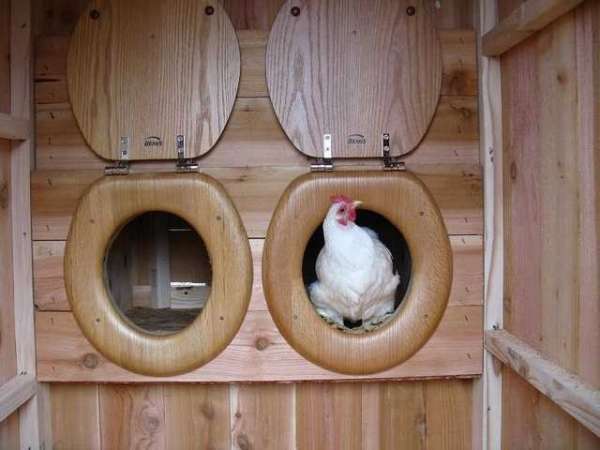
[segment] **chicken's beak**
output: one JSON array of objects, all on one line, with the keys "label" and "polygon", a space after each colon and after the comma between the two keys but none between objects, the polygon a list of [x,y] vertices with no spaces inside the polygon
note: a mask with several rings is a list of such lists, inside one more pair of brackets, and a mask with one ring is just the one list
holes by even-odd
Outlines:
[{"label": "chicken's beak", "polygon": [[359,208],[363,203],[362,201],[358,200],[353,202],[353,208]]}]

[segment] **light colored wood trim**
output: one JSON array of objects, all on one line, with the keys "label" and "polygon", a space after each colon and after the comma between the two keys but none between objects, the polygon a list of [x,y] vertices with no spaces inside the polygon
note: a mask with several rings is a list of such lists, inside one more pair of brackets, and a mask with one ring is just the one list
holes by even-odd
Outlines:
[{"label": "light colored wood trim", "polygon": [[482,44],[482,53],[486,56],[499,56],[529,37],[536,32],[542,29],[583,2],[583,0],[528,0],[524,2],[507,17],[483,35]]},{"label": "light colored wood trim", "polygon": [[[503,230],[502,121],[501,70],[499,59],[479,55],[480,105],[480,160],[483,168],[484,206],[484,329],[503,327],[503,281],[504,277],[503,240]],[[483,373],[480,383],[482,404],[481,409],[482,418],[481,447],[485,450],[500,450],[502,434],[502,377],[499,365],[490,353],[484,352]],[[480,13],[479,24],[480,36],[495,26],[497,19],[497,6],[495,0],[481,0],[479,4]]]},{"label": "light colored wood trim", "polygon": [[0,386],[0,422],[1,422],[14,412],[32,397],[36,394],[37,388],[37,383],[34,375],[28,374],[24,375],[17,375],[7,382]]},{"label": "light colored wood trim", "polygon": [[[292,180],[309,172],[308,165],[303,166],[232,168],[203,168],[203,173],[212,176],[224,185],[241,216],[249,236],[255,238],[263,238],[278,199]],[[482,202],[480,168],[474,165],[448,165],[409,166],[427,186],[433,195],[443,215],[448,232],[452,235],[482,235]],[[35,171],[32,176],[32,205],[34,240],[65,240],[73,212],[80,197],[90,184],[103,175],[103,171],[60,170],[62,171]],[[350,167],[340,165],[336,169],[341,171]],[[137,169],[132,167],[132,173]],[[168,169],[172,170],[172,163]]]},{"label": "light colored wood trim", "polygon": [[[99,352],[114,362],[134,372],[154,376],[174,375],[195,369],[211,360],[224,350],[237,333],[243,321],[250,301],[252,280],[252,261],[248,239],[239,216],[225,190],[215,179],[203,174],[152,173],[148,174],[131,174],[125,177],[103,177],[91,186],[80,200],[73,218],[65,251],[64,263],[66,292],[74,314],[82,331]],[[213,272],[210,297],[198,318],[187,328],[174,334],[161,336],[146,332],[132,325],[114,306],[107,289],[104,274],[104,261],[106,250],[115,233],[132,218],[150,211],[164,211],[177,215],[194,227],[207,246]]]},{"label": "light colored wood trim", "polygon": [[[36,363],[33,298],[31,221],[30,194],[30,172],[33,166],[33,156],[34,152],[33,139],[12,142],[10,201],[11,208],[15,332],[16,339],[17,373],[36,377]],[[11,0],[11,66],[11,116],[33,121],[33,66],[32,9],[30,0]],[[35,396],[21,407],[19,417],[20,447],[24,449],[31,448],[41,448],[45,443],[40,435],[40,416],[38,400]]]},{"label": "light colored wood trim", "polygon": [[15,117],[9,114],[0,113],[0,138],[12,140],[23,140],[31,138],[31,120]]},{"label": "light colored wood trim", "polygon": [[505,330],[500,330],[485,331],[485,348],[501,361],[512,368],[517,374],[563,409],[563,410],[596,435],[600,437],[600,390],[587,385],[580,377],[564,369],[557,364],[547,359],[540,353]]},{"label": "light colored wood trim", "polygon": [[[480,374],[482,361],[482,337],[481,318],[483,291],[482,236],[451,236],[450,240],[453,252],[454,270],[453,283],[449,300],[448,311],[431,341],[444,346],[439,348],[435,345],[427,346],[404,365],[380,375],[387,378],[417,377],[421,374],[451,371],[457,375],[468,375],[473,370]],[[225,372],[237,377],[225,381],[290,381],[291,369],[302,379],[342,379],[322,369],[313,365],[296,354],[280,335],[267,311],[262,284],[262,265],[263,239],[251,239],[250,243],[254,265],[254,279],[252,296],[248,312],[238,334],[226,350],[212,362],[198,370],[206,375],[198,379],[193,372],[184,381],[224,381]],[[40,341],[38,348],[39,376],[46,381],[45,370],[52,370],[52,381],[75,381],[73,375],[91,378],[78,378],[79,381],[96,381],[105,375],[101,358],[94,368],[95,352],[83,337],[75,325],[62,319],[62,315],[52,315],[38,314],[37,331]],[[52,286],[59,286],[62,291],[56,295],[62,297],[54,303],[38,303],[39,310],[70,310],[64,289],[63,258],[65,241],[57,242],[35,242],[34,274],[37,282],[45,274],[57,277],[50,283],[44,283],[41,292],[56,291]],[[457,349],[451,360],[441,366],[440,361],[448,355],[445,349],[452,347]],[[118,382],[143,381],[136,375],[126,379],[127,371],[119,375]],[[477,310],[472,309],[454,310],[458,306],[478,306]],[[461,364],[464,374],[454,371]],[[440,357],[435,351],[441,351],[444,356]],[[48,323],[47,318],[53,318],[53,323]]]},{"label": "light colored wood trim", "polygon": [[71,312],[36,312],[36,322],[38,353],[38,382],[94,382],[98,383],[199,382],[282,382],[305,381],[362,381],[435,378],[440,377],[452,377],[471,378],[480,375],[483,354],[482,305],[449,305],[437,330],[428,342],[409,360],[387,371],[365,376],[352,376],[331,372],[312,364],[295,351],[280,335],[268,310],[248,311],[246,318],[235,338],[219,356],[199,369],[168,378],[143,376],[123,369],[101,355],[83,335]]},{"label": "light colored wood trim", "polygon": [[[310,174],[297,178],[285,191],[276,208],[267,233],[263,256],[263,287],[269,310],[280,332],[292,347],[310,361],[328,370],[351,375],[371,374],[389,369],[406,361],[422,347],[434,333],[446,309],[452,281],[452,255],[446,229],[440,212],[431,194],[419,178],[409,172],[398,173],[375,171],[354,171],[325,174]],[[331,204],[328,198],[336,193],[362,200],[366,209],[385,216],[406,238],[411,254],[411,277],[406,297],[394,316],[388,323],[373,331],[363,334],[352,334],[334,328],[321,319],[312,305],[302,278],[302,262],[307,243],[314,231],[320,226]],[[298,220],[298,211],[311,211]]]}]

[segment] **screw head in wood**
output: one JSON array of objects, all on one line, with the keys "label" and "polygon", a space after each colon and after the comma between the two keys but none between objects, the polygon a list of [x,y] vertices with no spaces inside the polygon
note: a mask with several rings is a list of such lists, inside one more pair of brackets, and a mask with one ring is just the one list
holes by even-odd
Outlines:
[{"label": "screw head in wood", "polygon": [[89,14],[91,19],[95,20],[99,19],[100,15],[100,12],[98,10],[94,9],[92,9]]},{"label": "screw head in wood", "polygon": [[205,14],[209,16],[214,14],[215,10],[213,6],[207,6],[205,9]]},{"label": "screw head in wood", "polygon": [[296,6],[295,6],[291,8],[290,12],[292,15],[292,16],[296,17],[300,15],[300,8]]},{"label": "screw head in wood", "polygon": [[414,16],[416,12],[416,8],[413,6],[409,6],[408,8],[407,6],[406,12],[408,16]]}]

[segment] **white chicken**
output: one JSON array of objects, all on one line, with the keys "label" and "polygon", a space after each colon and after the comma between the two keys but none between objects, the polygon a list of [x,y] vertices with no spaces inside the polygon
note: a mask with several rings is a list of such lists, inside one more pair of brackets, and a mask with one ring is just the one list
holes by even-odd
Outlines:
[{"label": "white chicken", "polygon": [[318,313],[325,318],[342,326],[345,319],[354,322],[362,321],[363,328],[368,329],[370,325],[377,323],[387,314],[391,313],[394,309],[396,289],[400,281],[399,275],[394,273],[391,253],[373,230],[356,225],[356,208],[362,203],[341,195],[331,197],[332,204],[323,223],[325,245],[319,254],[316,263],[316,272],[318,280],[309,285],[309,295]]}]

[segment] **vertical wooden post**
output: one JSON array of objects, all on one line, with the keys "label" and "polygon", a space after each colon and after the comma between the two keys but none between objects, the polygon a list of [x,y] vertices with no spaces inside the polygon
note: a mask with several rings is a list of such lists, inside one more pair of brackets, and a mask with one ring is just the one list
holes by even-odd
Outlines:
[{"label": "vertical wooden post", "polygon": [[171,290],[169,238],[168,229],[168,217],[164,215],[153,217],[154,256],[153,274],[152,308],[158,309],[171,308],[170,298]]},{"label": "vertical wooden post", "polygon": [[[504,286],[503,227],[502,116],[501,69],[499,57],[486,57],[481,54],[481,37],[497,24],[497,7],[496,0],[480,0],[479,50],[480,90],[480,147],[484,178],[484,324],[485,330],[503,328],[503,290]],[[500,450],[502,433],[502,384],[501,365],[489,352],[485,350],[482,383],[482,394],[483,408],[482,427],[483,449]]]},{"label": "vertical wooden post", "polygon": [[[30,172],[33,165],[33,154],[34,148],[32,134],[28,139],[12,142],[11,157],[11,176],[10,205],[12,228],[15,334],[16,340],[17,373],[36,376],[36,366],[33,301],[32,252],[30,199]],[[30,0],[11,0],[11,42],[10,46],[11,64],[11,115],[33,122],[33,108],[32,13]],[[40,436],[40,400],[45,395],[36,395],[19,409],[20,425],[20,448],[25,449],[38,449],[45,446]]]}]

